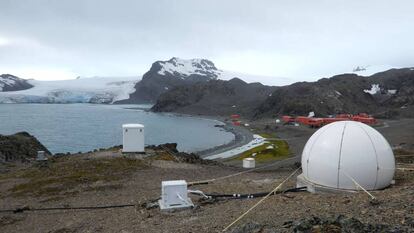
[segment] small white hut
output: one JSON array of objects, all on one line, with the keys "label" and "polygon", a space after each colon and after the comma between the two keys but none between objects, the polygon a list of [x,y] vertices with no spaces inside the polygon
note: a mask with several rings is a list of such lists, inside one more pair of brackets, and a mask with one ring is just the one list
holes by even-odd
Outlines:
[{"label": "small white hut", "polygon": [[123,131],[123,147],[122,152],[124,152],[129,153],[127,152],[136,153],[144,153],[145,151],[144,129],[144,125],[140,124],[124,124],[122,125]]}]

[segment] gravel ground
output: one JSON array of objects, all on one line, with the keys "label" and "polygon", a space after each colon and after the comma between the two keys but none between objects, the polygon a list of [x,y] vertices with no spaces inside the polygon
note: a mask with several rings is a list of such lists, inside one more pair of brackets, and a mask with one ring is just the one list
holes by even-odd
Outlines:
[{"label": "gravel ground", "polygon": [[[260,199],[226,200],[209,203],[201,202],[197,196],[191,196],[197,207],[193,209],[171,212],[160,212],[159,208],[147,209],[139,206],[160,196],[160,184],[162,180],[184,179],[188,181],[202,180],[229,175],[241,170],[225,166],[176,163],[172,161],[156,161],[152,166],[138,170],[124,179],[114,182],[107,183],[99,181],[89,186],[104,187],[93,191],[83,191],[72,196],[65,196],[56,201],[48,201],[47,196],[5,197],[0,200],[1,209],[12,208],[25,206],[36,207],[87,206],[136,203],[138,207],[96,210],[67,210],[17,213],[0,213],[0,232],[7,232],[219,232]],[[274,227],[279,232],[292,232],[292,227],[287,222],[300,220],[311,216],[330,217],[341,214],[357,218],[362,222],[374,224],[403,225],[412,224],[414,219],[414,204],[412,200],[414,193],[413,183],[414,171],[397,172],[395,185],[384,190],[372,192],[380,202],[377,206],[370,204],[370,199],[364,192],[354,193],[330,194],[312,194],[304,192],[272,196],[238,223],[234,228],[250,222],[254,222]],[[270,190],[278,184],[294,170],[293,168],[280,168],[261,172],[253,172],[207,184],[193,187],[190,189],[199,189],[206,193],[250,193]],[[0,183],[2,192],[7,192],[7,184],[16,180],[4,180]],[[290,179],[282,189],[295,187],[295,179]]]}]

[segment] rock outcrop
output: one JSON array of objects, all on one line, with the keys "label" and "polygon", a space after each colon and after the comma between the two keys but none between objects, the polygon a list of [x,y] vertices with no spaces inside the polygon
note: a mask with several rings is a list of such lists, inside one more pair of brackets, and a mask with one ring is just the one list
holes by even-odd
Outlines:
[{"label": "rock outcrop", "polygon": [[8,74],[1,74],[0,77],[0,92],[3,92],[16,91],[28,89],[33,87],[27,80]]},{"label": "rock outcrop", "polygon": [[26,132],[20,132],[13,135],[3,136],[5,135],[0,135],[0,162],[24,162],[37,157],[37,151],[45,151],[46,154],[51,155],[50,151],[43,145],[33,136]]},{"label": "rock outcrop", "polygon": [[251,115],[256,106],[261,103],[273,92],[275,88],[263,85],[259,83],[251,83],[249,84],[238,78],[234,78],[228,81],[218,80],[211,80],[207,82],[199,83],[191,85],[186,85],[172,89],[172,90],[161,95],[151,110],[158,112],[176,112],[192,114],[213,115],[227,115],[237,113],[247,115]]}]

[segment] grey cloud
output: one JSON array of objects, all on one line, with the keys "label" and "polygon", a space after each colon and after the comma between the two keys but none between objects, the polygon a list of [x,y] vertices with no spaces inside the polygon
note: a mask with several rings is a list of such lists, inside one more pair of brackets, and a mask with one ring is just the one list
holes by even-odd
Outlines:
[{"label": "grey cloud", "polygon": [[153,61],[167,59],[173,56],[188,58],[196,57],[211,59],[219,68],[264,75],[291,77],[298,79],[312,80],[323,75],[348,71],[359,65],[379,65],[412,66],[414,60],[413,29],[414,15],[410,12],[414,5],[411,1],[396,1],[374,0],[365,1],[349,0],[326,1],[322,0],[306,1],[295,0],[291,1],[261,0],[198,1],[180,0],[148,1],[68,0],[64,1],[40,0],[1,0],[0,5],[0,37],[9,40],[9,44],[0,44],[0,72],[8,72],[7,69],[16,70],[32,67],[70,70],[79,75],[135,75],[144,73]]}]

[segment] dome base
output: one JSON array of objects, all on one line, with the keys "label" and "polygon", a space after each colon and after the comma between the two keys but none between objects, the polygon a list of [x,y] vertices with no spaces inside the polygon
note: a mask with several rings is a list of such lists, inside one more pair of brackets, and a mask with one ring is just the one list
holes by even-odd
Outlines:
[{"label": "dome base", "polygon": [[297,176],[297,181],[296,186],[297,188],[302,187],[306,187],[307,191],[313,193],[344,193],[344,192],[348,193],[352,193],[357,192],[353,190],[341,189],[340,189],[324,186],[317,184],[311,182],[305,178],[303,174],[301,174]]}]

